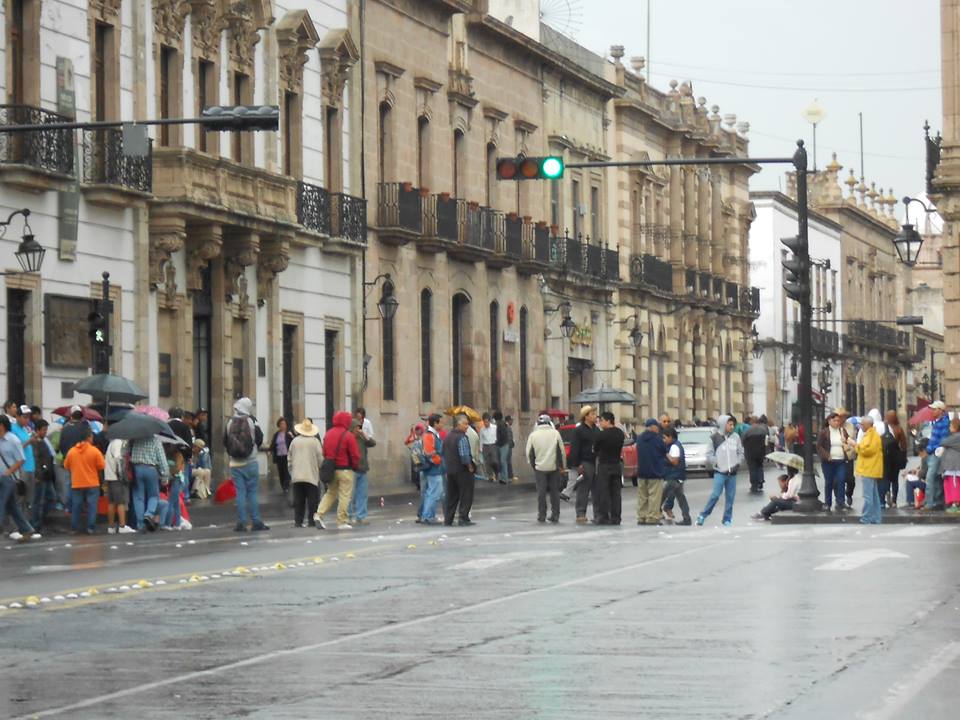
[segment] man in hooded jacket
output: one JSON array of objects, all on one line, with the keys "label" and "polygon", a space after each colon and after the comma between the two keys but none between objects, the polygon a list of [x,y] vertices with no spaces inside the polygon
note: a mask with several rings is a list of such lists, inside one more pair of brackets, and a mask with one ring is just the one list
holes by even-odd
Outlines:
[{"label": "man in hooded jacket", "polygon": [[660,433],[660,426],[657,420],[650,418],[645,423],[645,430],[636,439],[638,470],[638,488],[637,515],[638,525],[661,525],[663,482],[665,474],[667,449]]},{"label": "man in hooded jacket", "polygon": [[326,529],[322,516],[336,503],[338,529],[349,530],[353,528],[348,522],[348,509],[352,498],[355,474],[360,468],[361,457],[357,437],[350,430],[353,419],[349,412],[341,411],[334,414],[331,427],[324,436],[322,444],[324,460],[333,460],[335,467],[333,479],[326,489],[314,517],[318,529]]},{"label": "man in hooded jacket", "polygon": [[735,432],[736,420],[733,415],[721,415],[718,419],[718,432],[713,435],[710,445],[714,471],[713,489],[706,505],[697,519],[697,525],[702,526],[716,505],[721,493],[725,494],[725,504],[723,518],[723,526],[732,525],[732,513],[736,490],[736,476],[740,466],[744,460],[744,451],[740,436]]}]

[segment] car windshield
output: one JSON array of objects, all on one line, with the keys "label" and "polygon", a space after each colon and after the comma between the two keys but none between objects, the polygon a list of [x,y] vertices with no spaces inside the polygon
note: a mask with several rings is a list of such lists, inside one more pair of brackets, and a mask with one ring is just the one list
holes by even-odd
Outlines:
[{"label": "car windshield", "polygon": [[688,429],[682,429],[678,430],[678,438],[681,444],[685,445],[706,445],[713,433],[713,430],[709,428],[692,428]]}]

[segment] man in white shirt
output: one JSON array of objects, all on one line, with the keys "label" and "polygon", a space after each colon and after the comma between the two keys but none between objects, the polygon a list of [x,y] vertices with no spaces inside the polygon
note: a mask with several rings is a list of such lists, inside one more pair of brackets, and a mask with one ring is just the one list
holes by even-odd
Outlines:
[{"label": "man in white shirt", "polygon": [[362,431],[368,440],[374,440],[374,432],[371,421],[367,418],[365,408],[363,407],[357,407],[355,413],[356,419],[360,422]]},{"label": "man in white shirt", "polygon": [[482,425],[479,431],[483,460],[483,474],[491,483],[496,481],[499,468],[499,452],[496,443],[497,428],[496,424],[492,419],[490,413],[484,413],[482,417]]},{"label": "man in white shirt", "polygon": [[798,495],[802,482],[802,475],[793,469],[791,476],[782,475],[778,478],[782,493],[770,496],[770,501],[760,512],[751,517],[756,520],[769,520],[771,515],[783,510],[791,510],[794,506],[798,499]]}]

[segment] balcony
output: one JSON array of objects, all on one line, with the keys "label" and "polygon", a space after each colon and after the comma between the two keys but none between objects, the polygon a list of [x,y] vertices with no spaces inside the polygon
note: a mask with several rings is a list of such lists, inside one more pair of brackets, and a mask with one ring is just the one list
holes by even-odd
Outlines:
[{"label": "balcony", "polygon": [[[838,333],[820,328],[816,326],[811,326],[811,348],[813,353],[820,356],[838,354],[840,351],[840,337]],[[799,348],[800,342],[801,326],[801,322],[793,322],[793,344]]]},{"label": "balcony", "polygon": [[847,345],[853,343],[899,352],[909,351],[909,334],[875,321],[863,321],[850,322],[847,329],[846,340]]},{"label": "balcony", "polygon": [[340,238],[348,243],[365,246],[367,241],[367,203],[365,199],[359,198],[343,193],[336,193],[331,196],[332,200],[332,222],[331,233],[333,237]]},{"label": "balcony", "polygon": [[[74,174],[74,131],[67,129],[51,129],[11,133],[0,133],[0,180],[12,186],[31,192],[67,189]],[[23,105],[0,105],[0,125],[34,125],[67,122],[69,118],[41,108]]]},{"label": "balcony", "polygon": [[330,195],[325,188],[301,181],[298,186],[297,203],[297,221],[306,229],[320,234],[330,236],[332,227]]},{"label": "balcony", "polygon": [[617,250],[611,250],[599,244],[590,243],[588,240],[573,238],[567,235],[561,238],[551,238],[549,268],[564,273],[573,273],[609,284],[619,282],[619,258]]},{"label": "balcony", "polygon": [[81,188],[88,202],[109,207],[122,208],[141,203],[151,195],[153,186],[152,169],[152,144],[148,145],[147,154],[143,157],[132,157],[124,154],[122,130],[116,128],[81,131],[83,167]]},{"label": "balcony", "polygon": [[390,244],[401,245],[418,239],[423,234],[423,201],[420,190],[409,183],[379,183],[378,188],[378,205],[377,220],[380,240]]}]

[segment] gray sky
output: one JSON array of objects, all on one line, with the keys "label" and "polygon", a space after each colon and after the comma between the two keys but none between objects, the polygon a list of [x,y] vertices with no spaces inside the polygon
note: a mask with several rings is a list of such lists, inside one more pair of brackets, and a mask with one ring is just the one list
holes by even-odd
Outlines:
[{"label": "gray sky", "polygon": [[[939,0],[649,0],[652,4],[652,85],[665,91],[670,79],[693,80],[694,97],[706,96],[708,106],[719,105],[721,115],[732,112],[750,124],[751,156],[791,154],[800,136],[811,149],[811,127],[800,114],[816,98],[827,114],[817,128],[818,165],[822,168],[836,151],[845,177],[852,166],[860,176],[858,113],[863,112],[865,179],[887,190],[892,186],[898,198],[922,192],[924,180],[922,124],[928,118],[934,133],[941,128]],[[626,46],[626,58],[646,54],[646,0],[570,0],[579,16],[575,38],[591,50],[605,55],[613,43]],[[753,189],[778,189],[782,175],[771,166],[753,178]]]}]

